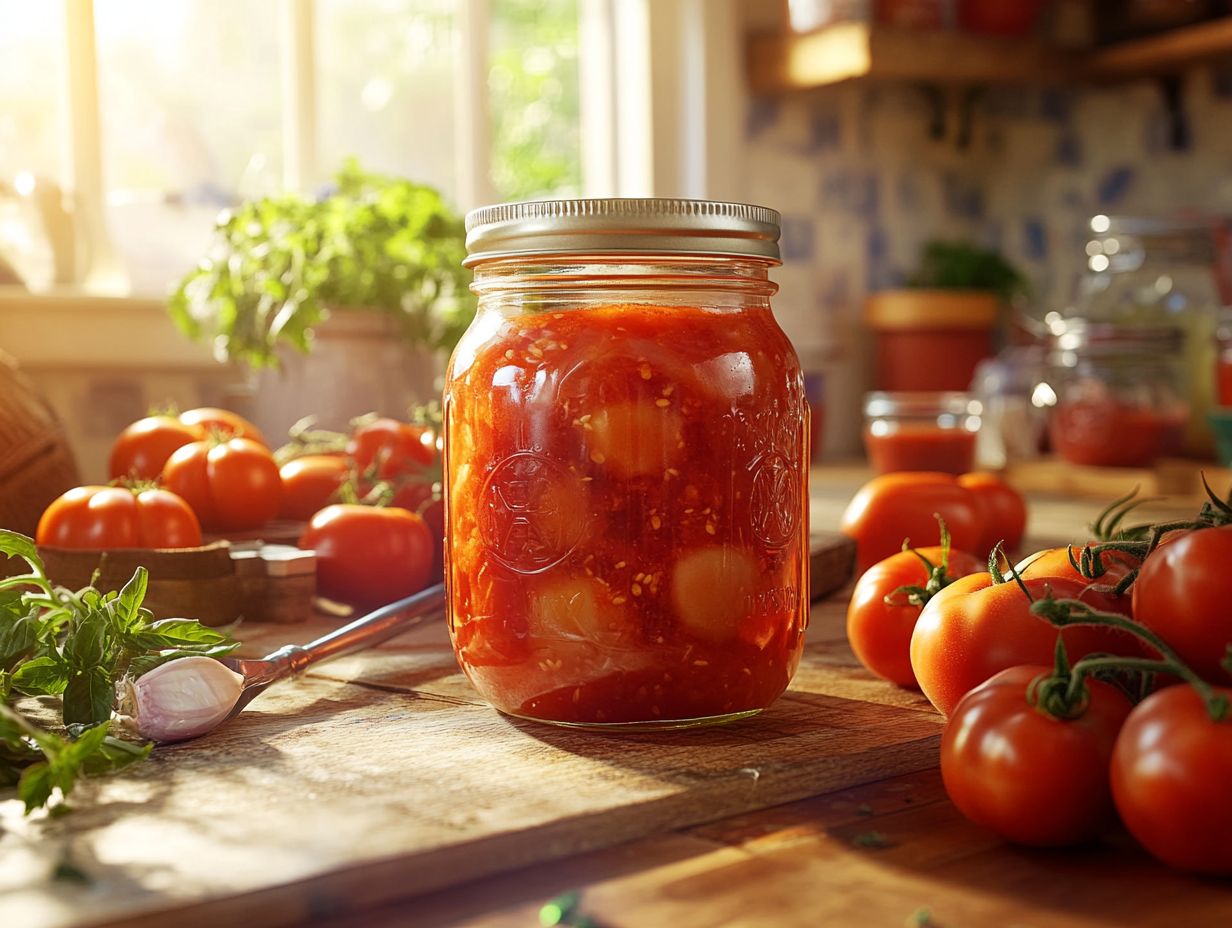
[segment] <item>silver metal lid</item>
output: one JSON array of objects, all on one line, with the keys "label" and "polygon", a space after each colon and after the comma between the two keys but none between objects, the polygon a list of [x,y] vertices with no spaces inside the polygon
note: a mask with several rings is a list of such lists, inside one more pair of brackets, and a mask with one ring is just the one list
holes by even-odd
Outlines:
[{"label": "silver metal lid", "polygon": [[489,206],[471,211],[466,218],[466,267],[501,258],[559,255],[628,255],[737,256],[779,263],[780,213],[769,208],[737,203],[672,198],[534,200]]}]

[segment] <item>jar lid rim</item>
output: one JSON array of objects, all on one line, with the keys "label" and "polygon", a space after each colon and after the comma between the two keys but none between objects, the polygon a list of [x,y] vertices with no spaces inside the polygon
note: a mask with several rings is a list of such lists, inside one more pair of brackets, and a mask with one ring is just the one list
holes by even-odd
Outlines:
[{"label": "jar lid rim", "polygon": [[737,202],[674,198],[582,198],[533,200],[498,204],[474,209],[465,216],[467,266],[504,258],[575,254],[600,255],[637,255],[726,256],[745,257],[779,263],[780,213],[767,207]]}]

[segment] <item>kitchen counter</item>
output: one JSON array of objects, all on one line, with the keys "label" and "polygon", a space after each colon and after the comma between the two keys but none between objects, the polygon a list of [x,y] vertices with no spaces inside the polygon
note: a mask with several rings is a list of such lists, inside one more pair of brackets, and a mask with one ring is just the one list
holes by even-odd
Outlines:
[{"label": "kitchen counter", "polygon": [[[803,666],[787,695],[758,718],[715,729],[647,735],[597,736],[511,721],[485,708],[455,670],[439,623],[418,628],[370,653],[340,660],[265,695],[225,730],[199,742],[165,749],[130,775],[89,783],[65,818],[24,820],[14,799],[0,802],[0,925],[40,926],[213,924],[346,926],[536,925],[541,905],[564,892],[580,891],[579,911],[608,926],[1005,925],[1060,926],[1232,924],[1232,884],[1177,874],[1154,862],[1122,833],[1086,848],[1049,852],[1016,849],[963,819],[946,799],[935,764],[941,720],[921,696],[875,680],[858,666],[845,641],[846,590],[814,606]],[[1094,505],[1041,497],[1032,500],[1031,535],[1042,543],[1080,537]],[[836,526],[844,503],[864,476],[860,470],[828,469],[813,476],[813,525]],[[329,624],[319,617],[302,626],[251,626],[251,649],[313,637]],[[1146,515],[1162,517],[1191,508],[1155,504]]]}]

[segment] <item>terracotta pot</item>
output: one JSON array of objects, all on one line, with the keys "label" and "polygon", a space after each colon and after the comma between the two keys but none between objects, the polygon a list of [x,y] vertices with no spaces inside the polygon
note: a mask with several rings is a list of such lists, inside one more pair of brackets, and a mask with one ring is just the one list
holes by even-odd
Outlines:
[{"label": "terracotta pot", "polygon": [[397,320],[375,310],[345,308],[333,311],[327,321],[316,329],[312,350],[307,356],[289,348],[280,352],[282,368],[262,371],[256,377],[252,416],[256,424],[277,444],[286,434],[290,426],[306,415],[316,416],[319,427],[343,431],[351,419],[369,412],[405,419],[411,406],[440,396],[437,380],[443,366],[436,354],[408,345]]},{"label": "terracotta pot", "polygon": [[1002,305],[996,295],[979,291],[908,289],[882,292],[871,295],[866,302],[865,317],[876,338],[876,389],[886,391],[966,391],[970,387],[977,364],[994,353],[993,337]]}]

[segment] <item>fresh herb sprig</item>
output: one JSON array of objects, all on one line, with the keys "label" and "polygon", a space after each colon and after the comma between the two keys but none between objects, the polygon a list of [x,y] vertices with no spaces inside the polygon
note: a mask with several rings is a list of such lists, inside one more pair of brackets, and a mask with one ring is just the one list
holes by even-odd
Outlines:
[{"label": "fresh herb sprig", "polygon": [[[134,678],[173,658],[190,655],[223,656],[239,645],[226,634],[189,619],[154,620],[152,612],[142,606],[149,578],[141,567],[120,591],[101,592],[91,586],[74,593],[51,583],[32,538],[0,528],[0,555],[24,559],[30,571],[0,580],[0,786],[15,786],[27,812],[50,804],[56,796],[67,797],[79,777],[114,773],[148,756],[152,745],[129,742],[110,733],[117,683],[126,677]],[[22,709],[23,697],[59,697],[62,731],[54,730]]]}]

